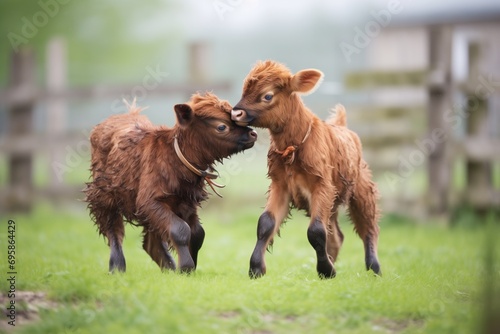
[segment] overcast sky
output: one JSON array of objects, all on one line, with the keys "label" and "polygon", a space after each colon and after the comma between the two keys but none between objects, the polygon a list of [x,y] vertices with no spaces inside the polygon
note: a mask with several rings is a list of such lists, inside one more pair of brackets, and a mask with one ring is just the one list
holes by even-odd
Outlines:
[{"label": "overcast sky", "polygon": [[300,25],[300,19],[319,11],[323,14],[344,23],[369,16],[371,10],[377,11],[388,8],[390,3],[399,3],[402,9],[398,16],[399,21],[415,17],[423,19],[427,17],[463,15],[470,15],[478,13],[500,13],[500,0],[443,0],[439,1],[431,0],[413,0],[409,1],[403,0],[372,0],[342,1],[322,0],[302,1],[280,0],[211,0],[205,1],[189,0],[189,10],[196,18],[192,28],[199,27],[201,23],[205,26],[213,26],[237,33],[243,31],[255,29],[260,24],[272,21],[292,23],[294,19]]}]

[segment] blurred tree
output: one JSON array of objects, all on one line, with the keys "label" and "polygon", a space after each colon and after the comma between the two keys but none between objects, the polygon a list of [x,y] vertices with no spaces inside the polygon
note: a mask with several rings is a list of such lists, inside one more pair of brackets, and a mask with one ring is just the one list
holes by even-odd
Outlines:
[{"label": "blurred tree", "polygon": [[[0,5],[0,35],[4,40],[4,47],[0,52],[0,84],[5,84],[8,73],[8,61],[10,53],[20,47],[31,47],[36,50],[38,64],[43,65],[46,45],[51,36],[61,36],[67,40],[69,56],[69,80],[71,84],[86,84],[98,82],[119,82],[136,80],[143,76],[145,65],[153,65],[166,54],[165,47],[180,34],[180,29],[175,23],[175,15],[181,6],[174,5],[172,0],[152,0],[140,3],[132,0],[86,1],[64,0],[42,0],[36,1],[14,0],[1,0]],[[39,66],[40,71],[39,76],[43,73],[43,66]]]}]

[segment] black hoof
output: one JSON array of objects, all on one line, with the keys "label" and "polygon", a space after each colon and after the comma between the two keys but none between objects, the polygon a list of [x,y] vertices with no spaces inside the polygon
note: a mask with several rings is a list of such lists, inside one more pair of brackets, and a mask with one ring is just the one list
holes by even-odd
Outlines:
[{"label": "black hoof", "polygon": [[195,271],[195,267],[196,269],[194,262],[191,258],[187,258],[189,259],[186,259],[179,264],[179,269],[181,273],[185,274],[189,274],[194,271]]},{"label": "black hoof", "polygon": [[318,262],[317,266],[317,270],[318,274],[321,279],[328,279],[333,278],[336,276],[336,272],[333,266],[329,260],[325,260],[327,261],[322,261]]},{"label": "black hoof", "polygon": [[250,278],[254,279],[257,278],[264,276],[266,273],[266,268],[265,263],[262,257],[260,252],[254,250],[254,251],[250,260],[250,265],[249,274]]},{"label": "black hoof", "polygon": [[123,273],[126,272],[126,267],[125,263],[116,264],[112,263],[110,263],[109,267],[109,271],[110,273],[121,272]]},{"label": "black hoof", "polygon": [[382,272],[380,268],[380,265],[378,263],[374,263],[376,264],[373,264],[367,268],[367,271],[371,270],[378,276],[382,276]]},{"label": "black hoof", "polygon": [[119,272],[125,272],[126,270],[126,263],[122,253],[117,253],[119,254],[112,254],[109,261],[109,271],[110,273]]},{"label": "black hoof", "polygon": [[265,275],[265,269],[257,268],[250,268],[249,273],[249,277],[252,279],[256,279],[261,277]]},{"label": "black hoof", "polygon": [[376,275],[381,276],[382,276],[380,265],[376,259],[372,258],[368,258],[366,261],[366,269],[367,271],[372,270]]},{"label": "black hoof", "polygon": [[184,275],[189,275],[195,271],[195,268],[181,268],[180,271],[181,274]]}]

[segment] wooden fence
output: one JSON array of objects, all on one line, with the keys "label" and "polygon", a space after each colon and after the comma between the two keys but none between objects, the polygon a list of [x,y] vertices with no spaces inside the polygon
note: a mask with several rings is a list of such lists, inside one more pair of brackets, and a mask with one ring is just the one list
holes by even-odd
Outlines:
[{"label": "wooden fence", "polygon": [[[422,218],[432,215],[446,218],[455,207],[466,204],[481,210],[500,206],[500,190],[493,185],[493,174],[500,158],[500,140],[488,131],[488,125],[493,123],[492,118],[500,116],[499,108],[492,105],[499,95],[498,83],[493,87],[484,82],[492,79],[482,53],[484,46],[481,42],[471,41],[468,48],[469,78],[463,82],[454,82],[451,78],[451,63],[453,26],[428,26],[428,67],[391,72],[374,70],[349,74],[346,78],[346,87],[379,97],[387,95],[386,102],[349,109],[349,125],[361,135],[366,160],[370,163],[382,191],[382,205],[385,212],[397,212]],[[67,62],[64,40],[54,40],[48,45],[46,85],[39,88],[35,82],[36,65],[33,51],[26,49],[12,55],[9,86],[0,92],[0,102],[7,107],[7,131],[0,139],[0,152],[7,160],[7,183],[0,191],[0,210],[25,210],[30,208],[35,199],[42,197],[61,198],[75,198],[83,185],[69,186],[63,182],[52,167],[49,171],[49,182],[42,187],[35,187],[33,177],[34,154],[43,152],[49,161],[64,161],[64,145],[76,147],[82,142],[82,133],[69,133],[66,126],[66,110],[68,101],[100,99],[116,97],[133,90],[132,86],[116,86],[68,87],[66,76]],[[213,90],[222,91],[230,89],[230,82],[209,83],[206,62],[207,45],[201,43],[190,46],[190,83],[162,84],[147,93],[154,95],[182,94],[188,96],[195,91]],[[45,134],[36,134],[33,130],[33,110],[39,102],[46,102],[48,120]],[[462,187],[456,187],[456,165],[464,166]],[[456,93],[467,97],[467,103],[457,106],[453,105],[453,97]],[[466,132],[458,135],[454,126],[456,122],[464,122]],[[418,176],[425,180],[411,183]]]},{"label": "wooden fence", "polygon": [[[77,100],[90,100],[120,97],[123,93],[133,91],[134,85],[111,86],[69,87],[67,83],[67,61],[65,43],[63,39],[53,39],[47,47],[46,82],[44,88],[36,85],[35,75],[37,71],[34,51],[30,49],[24,49],[12,54],[8,87],[0,91],[0,100],[7,110],[6,133],[0,137],[0,152],[7,161],[7,183],[0,190],[0,211],[25,211],[30,209],[37,198],[49,197],[53,199],[64,198],[78,198],[83,185],[72,186],[62,182],[56,168],[49,168],[49,183],[40,187],[34,185],[33,175],[34,171],[34,155],[43,152],[51,162],[65,162],[65,146],[77,147],[88,139],[80,132],[68,132],[67,127],[67,102]],[[147,91],[152,96],[166,96],[174,94],[182,94],[188,98],[193,92],[210,90],[225,91],[230,89],[230,82],[208,82],[206,55],[209,51],[207,44],[196,43],[190,46],[189,82],[172,84],[160,83],[153,89]],[[34,108],[41,102],[45,102],[47,107],[47,126],[43,134],[37,134],[33,129]]]},{"label": "wooden fence", "polygon": [[[495,163],[500,163],[500,139],[489,128],[500,115],[500,110],[490,105],[499,98],[500,88],[487,83],[491,78],[492,64],[487,62],[481,53],[488,46],[481,42],[471,41],[468,48],[468,78],[463,82],[453,82],[451,73],[453,25],[436,25],[427,27],[428,39],[428,68],[396,71],[392,72],[373,70],[347,74],[346,87],[379,95],[389,90],[396,101],[378,105],[362,106],[353,112],[356,130],[360,135],[364,144],[364,153],[382,189],[382,205],[387,210],[424,218],[431,216],[448,219],[451,212],[460,206],[467,205],[481,211],[500,207],[500,190],[494,184]],[[426,185],[420,187],[409,184],[408,179],[415,178],[420,167]],[[457,169],[462,166],[464,180],[459,180],[462,186],[457,186]],[[457,95],[466,96],[465,103],[452,103]],[[419,97],[417,102],[405,95],[407,89]],[[466,133],[458,132],[463,124]],[[412,187],[414,191],[409,193],[405,187]]]}]

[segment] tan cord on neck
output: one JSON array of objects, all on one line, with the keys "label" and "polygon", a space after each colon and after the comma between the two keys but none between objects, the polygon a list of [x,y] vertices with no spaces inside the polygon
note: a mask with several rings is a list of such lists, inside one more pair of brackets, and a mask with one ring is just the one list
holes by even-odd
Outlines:
[{"label": "tan cord on neck", "polygon": [[299,147],[301,145],[306,141],[310,134],[312,127],[313,122],[311,121],[305,136],[299,145],[292,145],[288,146],[285,150],[281,150],[275,149],[275,152],[281,155],[283,159],[286,159],[285,163],[290,164],[292,164],[295,158],[295,152]]},{"label": "tan cord on neck", "polygon": [[217,195],[222,198],[222,196],[216,191],[214,187],[220,188],[224,188],[226,185],[220,185],[212,180],[218,178],[219,175],[211,172],[207,169],[208,170],[202,170],[195,167],[185,158],[181,151],[178,142],[176,135],[174,138],[174,147],[176,154],[183,164],[191,171],[197,175],[204,178],[204,179],[214,192]]}]

